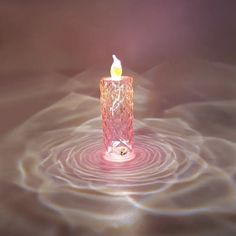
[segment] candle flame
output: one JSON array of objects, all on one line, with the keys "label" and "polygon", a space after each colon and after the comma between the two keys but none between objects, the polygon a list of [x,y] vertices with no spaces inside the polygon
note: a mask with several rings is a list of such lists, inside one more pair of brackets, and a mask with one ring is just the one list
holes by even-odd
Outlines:
[{"label": "candle flame", "polygon": [[111,67],[110,72],[112,79],[120,79],[122,74],[122,70],[121,61],[114,55],[112,55],[113,59],[113,63]]}]

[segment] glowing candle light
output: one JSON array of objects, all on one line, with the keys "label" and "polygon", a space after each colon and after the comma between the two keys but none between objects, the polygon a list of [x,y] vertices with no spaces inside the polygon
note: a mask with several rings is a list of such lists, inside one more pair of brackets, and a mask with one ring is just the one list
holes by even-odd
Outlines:
[{"label": "glowing candle light", "polygon": [[105,145],[106,152],[104,156],[107,160],[120,162],[130,160],[134,157],[133,150],[133,83],[133,78],[128,76],[122,76],[122,68],[120,60],[113,54],[113,63],[110,72],[112,77],[106,77],[101,79],[100,84],[100,94],[101,108],[103,128],[104,146]]}]

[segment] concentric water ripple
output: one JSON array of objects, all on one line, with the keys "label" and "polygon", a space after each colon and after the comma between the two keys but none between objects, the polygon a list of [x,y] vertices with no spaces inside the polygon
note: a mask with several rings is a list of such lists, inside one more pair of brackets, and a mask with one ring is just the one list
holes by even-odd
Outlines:
[{"label": "concentric water ripple", "polygon": [[[235,194],[232,179],[218,165],[214,166],[212,161],[217,159],[217,152],[213,153],[209,162],[209,142],[213,144],[217,141],[211,138],[205,139],[185,123],[177,119],[165,120],[145,120],[145,123],[140,121],[136,122],[134,152],[136,157],[130,161],[120,162],[107,161],[104,157],[103,139],[100,124],[101,120],[96,118],[88,121],[76,128],[46,131],[31,140],[25,149],[26,151],[21,159],[20,166],[21,176],[20,185],[37,193],[40,201],[45,205],[55,210],[65,217],[68,222],[75,225],[87,225],[101,229],[127,225],[139,221],[143,211],[153,214],[162,214],[173,215],[192,214],[202,211],[218,210],[231,211],[231,205],[227,209],[222,201],[227,198],[228,202],[233,201]],[[231,150],[233,146],[219,139],[217,145]],[[211,191],[207,191],[210,187]]]},{"label": "concentric water ripple", "polygon": [[52,148],[44,157],[41,161],[40,165],[42,172],[48,176],[68,184],[79,189],[86,188],[91,188],[106,193],[119,195],[128,194],[146,194],[149,192],[157,192],[164,187],[177,181],[179,182],[188,180],[195,177],[201,173],[205,164],[197,155],[198,147],[179,137],[173,137],[159,138],[156,136],[137,136],[134,149],[135,155],[135,159],[125,162],[112,162],[108,161],[103,158],[104,152],[102,141],[102,136],[99,134],[94,134],[68,140],[64,143]]},{"label": "concentric water ripple", "polygon": [[[71,223],[77,225],[88,225],[101,228],[113,226],[115,227],[139,220],[140,213],[144,210],[152,214],[167,214],[171,215],[192,214],[196,212],[213,209],[231,210],[231,207],[220,207],[221,199],[233,200],[235,195],[232,180],[228,175],[217,166],[209,163],[209,151],[205,143],[210,142],[216,143],[216,140],[210,139],[205,140],[196,132],[190,128],[184,123],[177,120],[163,121],[146,120],[146,124],[140,123],[136,130],[134,150],[135,158],[129,161],[121,162],[115,162],[107,161],[104,157],[103,141],[99,119],[94,119],[85,123],[76,129],[62,129],[43,132],[36,138],[31,141],[26,148],[26,152],[20,163],[21,178],[20,185],[38,193],[39,199],[42,203],[60,213]],[[213,190],[204,195],[202,193],[204,188],[208,188],[214,186]],[[218,140],[218,143],[230,149],[230,144]],[[217,160],[216,152],[211,158]]]}]

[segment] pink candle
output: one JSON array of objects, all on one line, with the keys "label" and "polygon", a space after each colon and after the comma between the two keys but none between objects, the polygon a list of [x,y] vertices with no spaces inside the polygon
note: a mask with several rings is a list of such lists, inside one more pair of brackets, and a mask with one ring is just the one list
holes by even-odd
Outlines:
[{"label": "pink candle", "polygon": [[134,157],[133,150],[133,85],[133,78],[128,76],[121,76],[122,72],[121,64],[119,60],[113,55],[114,61],[111,68],[111,77],[106,77],[101,79],[100,84],[100,94],[101,107],[103,130],[104,143],[106,151],[104,156],[107,160],[120,162],[129,160]]}]

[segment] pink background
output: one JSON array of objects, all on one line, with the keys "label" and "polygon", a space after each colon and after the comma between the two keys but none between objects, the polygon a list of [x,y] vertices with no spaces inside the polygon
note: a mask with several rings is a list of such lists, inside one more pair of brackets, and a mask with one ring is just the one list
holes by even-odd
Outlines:
[{"label": "pink background", "polygon": [[236,43],[235,12],[236,4],[235,0],[200,0],[196,1],[180,0],[169,1],[149,0],[145,1],[137,0],[128,0],[110,1],[106,0],[92,1],[68,1],[64,0],[56,1],[51,0],[45,1],[23,0],[25,1],[0,1],[0,73],[13,73],[19,71],[27,72],[32,71],[60,71],[67,72],[83,70],[89,66],[101,63],[109,65],[111,54],[116,53],[126,65],[129,68],[142,72],[163,61],[178,60],[182,58],[197,57],[230,63],[236,63]]}]

